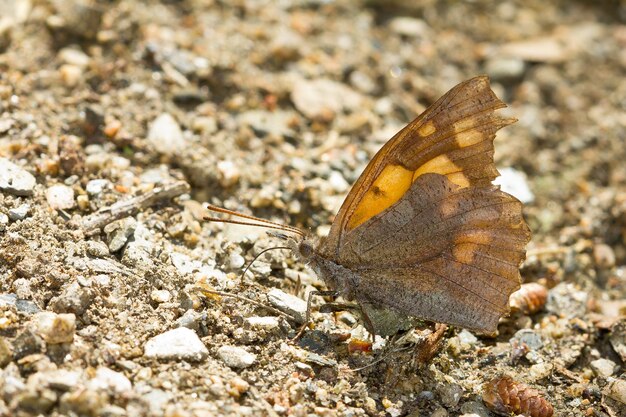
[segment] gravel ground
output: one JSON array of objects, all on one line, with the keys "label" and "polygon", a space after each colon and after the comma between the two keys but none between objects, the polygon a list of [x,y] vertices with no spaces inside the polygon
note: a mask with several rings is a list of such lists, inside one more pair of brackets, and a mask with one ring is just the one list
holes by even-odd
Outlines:
[{"label": "gravel ground", "polygon": [[[225,0],[145,1],[0,0],[0,416],[159,416],[492,416],[496,408],[483,396],[490,380],[505,375],[550,402],[557,416],[626,416],[626,2],[618,0],[576,1],[296,1]],[[323,299],[314,298],[313,325],[298,342],[292,341],[302,323],[309,291],[326,289],[316,275],[285,250],[263,254],[241,279],[242,268],[264,249],[281,243],[261,230],[201,221],[206,202],[303,228],[323,237],[351,185],[384,142],[455,84],[478,74],[489,74],[494,91],[510,106],[502,113],[520,120],[497,135],[496,158],[504,187],[525,201],[525,215],[533,234],[521,275],[531,286],[511,316],[503,319],[495,339],[451,327],[432,360],[419,354],[438,328],[425,322],[399,337],[376,338],[372,346],[354,311],[319,312]]]}]

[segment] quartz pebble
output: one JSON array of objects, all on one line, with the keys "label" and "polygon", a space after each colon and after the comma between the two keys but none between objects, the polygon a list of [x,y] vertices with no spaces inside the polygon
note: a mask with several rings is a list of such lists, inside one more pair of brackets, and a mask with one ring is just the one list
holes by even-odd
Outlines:
[{"label": "quartz pebble", "polygon": [[354,110],[358,108],[362,101],[362,97],[346,85],[338,82],[327,79],[318,79],[314,80],[303,80],[295,84],[295,86],[291,94],[291,98],[298,110],[310,119],[318,119],[325,120],[332,119],[335,115],[343,110]]},{"label": "quartz pebble", "polygon": [[154,358],[162,360],[184,360],[198,362],[204,360],[208,355],[208,350],[194,331],[184,327],[179,327],[154,337],[147,342],[144,349],[145,356],[149,358]]},{"label": "quartz pebble", "polygon": [[74,190],[66,185],[58,184],[59,185],[54,185],[48,188],[46,192],[46,198],[51,208],[57,210],[64,210],[71,209],[75,207],[76,203],[74,196]]},{"label": "quartz pebble", "polygon": [[235,369],[240,369],[248,367],[252,365],[256,362],[256,355],[253,354],[240,347],[234,346],[222,346],[218,349],[217,353],[220,359],[228,366]]},{"label": "quartz pebble", "polygon": [[147,138],[157,152],[167,155],[175,155],[183,151],[186,145],[180,126],[173,116],[168,113],[163,113],[154,120],[150,127]]},{"label": "quartz pebble", "polygon": [[276,317],[268,316],[264,317],[255,316],[251,317],[244,318],[244,323],[248,326],[253,329],[272,330],[279,327],[279,322]]},{"label": "quartz pebble", "polygon": [[603,358],[592,361],[589,365],[596,376],[605,378],[609,377],[613,375],[616,369],[616,363],[608,359]]},{"label": "quartz pebble", "polygon": [[5,158],[0,158],[0,190],[19,196],[27,196],[32,195],[34,187],[36,183],[35,177],[27,171]]}]

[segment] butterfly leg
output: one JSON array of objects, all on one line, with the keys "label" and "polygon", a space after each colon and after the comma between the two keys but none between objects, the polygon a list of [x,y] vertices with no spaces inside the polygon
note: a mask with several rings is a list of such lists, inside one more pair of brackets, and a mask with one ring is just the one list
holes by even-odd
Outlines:
[{"label": "butterfly leg", "polygon": [[444,336],[448,328],[447,324],[436,323],[434,332],[427,336],[425,340],[416,347],[415,352],[415,360],[416,364],[423,364],[428,362],[435,356],[438,351]]},{"label": "butterfly leg", "polygon": [[375,339],[375,329],[373,324],[370,318],[365,310],[362,306],[363,305],[359,304],[360,313],[363,320],[364,326],[366,329],[370,334],[372,339],[372,343],[374,343]]},{"label": "butterfly leg", "polygon": [[308,294],[307,303],[307,308],[305,317],[305,321],[295,337],[291,340],[296,341],[300,339],[304,333],[310,322],[312,297],[317,296],[332,296],[334,297],[338,295],[338,292],[334,290],[330,290],[326,291],[312,291]]}]

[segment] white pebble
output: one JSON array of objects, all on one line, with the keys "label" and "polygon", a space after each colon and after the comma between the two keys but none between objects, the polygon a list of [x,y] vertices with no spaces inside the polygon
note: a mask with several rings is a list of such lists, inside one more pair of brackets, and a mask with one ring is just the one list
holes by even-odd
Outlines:
[{"label": "white pebble", "polygon": [[232,346],[223,346],[218,349],[217,353],[221,360],[228,366],[232,368],[239,369],[245,368],[251,366],[256,362],[256,355],[248,352],[244,349],[240,347]]},{"label": "white pebble", "polygon": [[145,357],[163,360],[174,360],[203,361],[208,355],[208,350],[194,331],[185,327],[181,327],[166,332],[154,337],[147,342],[144,348]]},{"label": "white pebble", "polygon": [[50,207],[56,210],[59,209],[70,209],[75,207],[76,203],[74,197],[74,192],[72,188],[61,184],[57,185],[54,185],[48,188],[46,192],[46,198]]}]

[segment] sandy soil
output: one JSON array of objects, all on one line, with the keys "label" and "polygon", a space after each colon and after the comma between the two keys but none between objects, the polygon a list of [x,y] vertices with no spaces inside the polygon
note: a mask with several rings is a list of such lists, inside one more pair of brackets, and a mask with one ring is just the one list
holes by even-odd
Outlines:
[{"label": "sandy soil", "polygon": [[[291,415],[296,416],[494,416],[481,399],[487,381],[504,374],[537,390],[560,416],[626,416],[626,102],[626,4],[622,1],[423,1],[411,7],[400,1],[135,1],[0,0],[0,415],[141,416]],[[427,362],[419,353],[436,327],[426,322],[394,339],[377,338],[370,353],[367,336],[355,311],[319,312],[323,299],[314,298],[313,327],[294,343],[308,292],[326,289],[317,276],[285,249],[261,255],[242,280],[243,267],[265,248],[282,244],[261,230],[201,221],[206,202],[307,229],[323,237],[351,185],[382,144],[453,85],[478,74],[489,74],[495,91],[509,106],[503,113],[520,121],[498,133],[495,162],[507,175],[505,183],[526,201],[524,214],[534,234],[521,277],[549,289],[547,301],[530,314],[520,310],[502,321],[497,338],[488,338],[455,328],[448,329],[435,356]],[[203,294],[198,287],[237,296]]]}]

